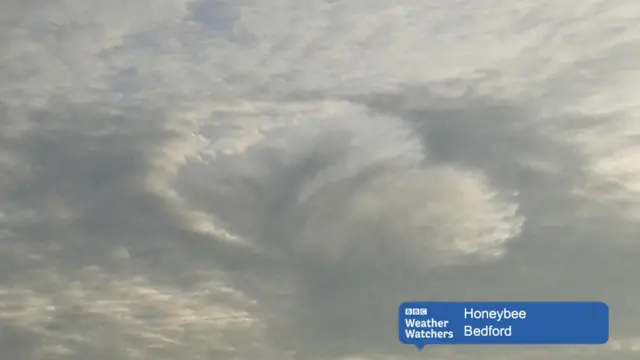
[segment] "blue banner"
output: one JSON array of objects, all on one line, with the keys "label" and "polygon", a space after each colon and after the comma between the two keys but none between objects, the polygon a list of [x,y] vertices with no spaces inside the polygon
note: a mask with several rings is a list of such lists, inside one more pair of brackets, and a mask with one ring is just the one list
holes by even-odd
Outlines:
[{"label": "blue banner", "polygon": [[402,343],[415,345],[420,349],[426,345],[447,344],[605,344],[609,337],[609,308],[605,303],[599,302],[404,302],[399,309],[399,338]]}]

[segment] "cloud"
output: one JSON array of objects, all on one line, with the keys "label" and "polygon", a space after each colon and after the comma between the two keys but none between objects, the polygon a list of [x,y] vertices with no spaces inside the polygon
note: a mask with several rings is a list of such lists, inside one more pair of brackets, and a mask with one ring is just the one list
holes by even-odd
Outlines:
[{"label": "cloud", "polygon": [[415,358],[415,351],[397,345],[392,308],[406,299],[525,298],[601,298],[615,308],[611,346],[595,348],[488,350],[433,349],[444,360],[473,357],[529,359],[637,356],[636,283],[639,203],[638,125],[636,53],[640,39],[636,1],[577,1],[444,3],[436,1],[195,1],[165,0],[150,2],[2,1],[0,44],[0,160],[0,319],[3,324],[0,344],[15,358],[115,358],[344,359]]}]

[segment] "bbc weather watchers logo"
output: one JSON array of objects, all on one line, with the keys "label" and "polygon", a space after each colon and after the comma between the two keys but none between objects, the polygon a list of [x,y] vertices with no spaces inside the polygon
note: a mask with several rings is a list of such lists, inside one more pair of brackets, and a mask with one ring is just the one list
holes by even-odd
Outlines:
[{"label": "bbc weather watchers logo", "polygon": [[405,308],[404,312],[405,316],[424,316],[428,314],[428,309],[426,308]]}]

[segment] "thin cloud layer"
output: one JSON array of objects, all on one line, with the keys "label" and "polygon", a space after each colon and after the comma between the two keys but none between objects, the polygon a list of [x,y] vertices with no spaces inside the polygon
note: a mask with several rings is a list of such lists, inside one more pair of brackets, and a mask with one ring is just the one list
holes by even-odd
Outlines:
[{"label": "thin cloud layer", "polygon": [[398,303],[409,299],[578,298],[607,300],[612,309],[612,341],[605,347],[431,349],[430,355],[443,359],[584,359],[637,357],[640,313],[632,311],[640,296],[633,286],[638,271],[640,199],[637,92],[640,9],[635,1],[489,1],[462,2],[416,1],[163,1],[146,2],[0,1],[0,47],[0,173],[0,345],[14,359],[409,359],[424,356],[397,344],[394,313]]}]

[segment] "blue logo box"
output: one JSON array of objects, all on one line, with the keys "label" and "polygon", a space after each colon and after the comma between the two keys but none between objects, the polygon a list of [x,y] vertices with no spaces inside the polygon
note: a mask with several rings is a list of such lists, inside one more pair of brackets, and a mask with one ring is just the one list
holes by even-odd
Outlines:
[{"label": "blue logo box", "polygon": [[419,349],[427,345],[446,344],[605,344],[609,338],[609,308],[604,302],[405,302],[399,306],[399,340],[404,344],[416,345]]}]

